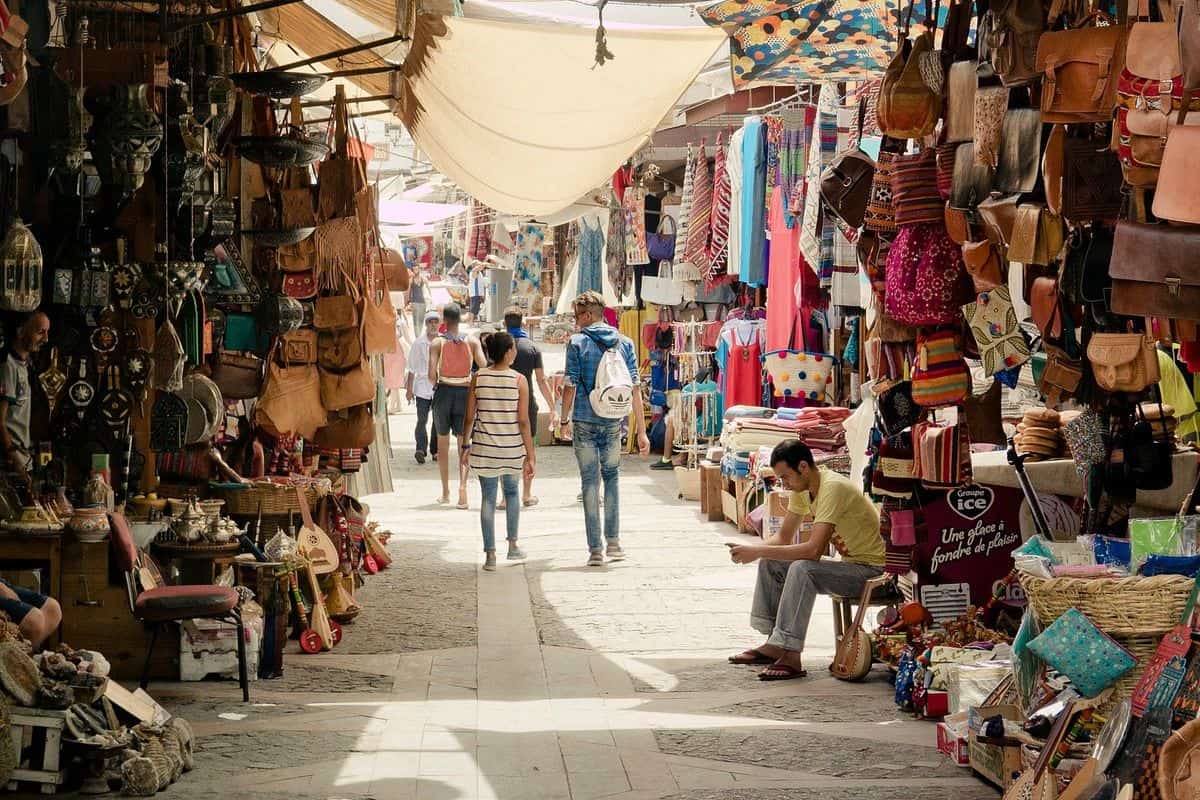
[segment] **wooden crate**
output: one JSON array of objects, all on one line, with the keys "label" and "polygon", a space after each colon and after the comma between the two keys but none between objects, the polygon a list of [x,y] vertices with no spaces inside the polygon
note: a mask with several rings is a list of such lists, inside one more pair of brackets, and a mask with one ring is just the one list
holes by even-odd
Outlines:
[{"label": "wooden crate", "polygon": [[7,790],[16,791],[20,782],[39,783],[41,794],[54,794],[64,781],[65,770],[61,769],[61,749],[62,735],[65,724],[65,711],[22,708],[13,708],[10,713],[9,733],[19,755],[18,767],[14,770],[7,785]]},{"label": "wooden crate", "polygon": [[750,478],[724,478],[724,486],[722,492],[722,512],[725,519],[735,525],[741,533],[754,534],[754,530],[746,524],[746,515],[753,509],[749,507],[749,501],[754,492],[755,481]]},{"label": "wooden crate", "polygon": [[701,487],[700,499],[701,511],[708,521],[721,521],[725,518],[721,499],[723,482],[719,464],[701,463],[700,467]]}]

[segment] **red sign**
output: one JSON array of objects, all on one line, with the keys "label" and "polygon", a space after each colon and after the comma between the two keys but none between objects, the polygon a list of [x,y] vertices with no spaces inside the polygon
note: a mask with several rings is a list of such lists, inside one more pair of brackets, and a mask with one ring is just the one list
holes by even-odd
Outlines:
[{"label": "red sign", "polygon": [[[1013,568],[1012,551],[1021,545],[1020,511],[1023,500],[1021,492],[1014,488],[971,484],[948,492],[935,501],[924,505],[925,533],[918,541],[917,570],[922,585],[969,584],[972,604],[983,605]],[[1019,600],[1019,592],[1010,599]]]}]

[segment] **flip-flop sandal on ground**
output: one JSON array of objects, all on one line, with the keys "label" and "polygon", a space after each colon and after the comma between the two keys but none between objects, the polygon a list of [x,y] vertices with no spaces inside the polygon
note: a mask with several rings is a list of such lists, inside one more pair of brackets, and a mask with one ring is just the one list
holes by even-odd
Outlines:
[{"label": "flip-flop sandal on ground", "polygon": [[807,671],[802,669],[797,669],[788,665],[776,663],[759,673],[758,677],[760,681],[778,681],[802,678],[807,677]]},{"label": "flip-flop sandal on ground", "polygon": [[536,497],[528,497],[523,502],[524,507],[530,507],[535,506],[539,503],[539,499]]},{"label": "flip-flop sandal on ground", "polygon": [[727,659],[729,663],[737,665],[758,665],[773,664],[775,659],[767,655],[756,649],[750,649]]}]

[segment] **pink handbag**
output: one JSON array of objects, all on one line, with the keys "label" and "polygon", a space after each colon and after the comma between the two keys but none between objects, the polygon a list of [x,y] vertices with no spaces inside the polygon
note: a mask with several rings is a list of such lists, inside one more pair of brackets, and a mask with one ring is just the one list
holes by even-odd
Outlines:
[{"label": "pink handbag", "polygon": [[954,324],[961,319],[961,306],[970,301],[972,292],[962,257],[962,249],[949,236],[943,223],[902,226],[888,254],[885,276],[885,309],[889,316],[901,323],[914,326],[936,326]]},{"label": "pink handbag", "polygon": [[916,546],[915,514],[911,509],[898,509],[890,511],[891,533],[891,544],[898,546]]}]

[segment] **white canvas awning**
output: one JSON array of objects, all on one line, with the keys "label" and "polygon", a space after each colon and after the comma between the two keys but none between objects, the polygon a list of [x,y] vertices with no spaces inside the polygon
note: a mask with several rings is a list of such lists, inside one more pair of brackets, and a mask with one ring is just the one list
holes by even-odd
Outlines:
[{"label": "white canvas awning", "polygon": [[428,15],[420,17],[404,72],[400,113],[415,142],[441,172],[474,197],[500,212],[531,216],[555,214],[601,184],[644,143],[727,38],[717,29],[615,29],[607,31],[608,48],[616,57],[602,66],[595,66],[595,29],[589,27],[500,22]]}]

